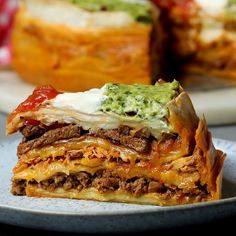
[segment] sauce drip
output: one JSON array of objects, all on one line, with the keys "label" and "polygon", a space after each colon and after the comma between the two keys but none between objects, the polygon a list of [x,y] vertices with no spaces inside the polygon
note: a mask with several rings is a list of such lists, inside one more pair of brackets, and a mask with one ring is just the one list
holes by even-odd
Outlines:
[{"label": "sauce drip", "polygon": [[48,86],[44,86],[36,88],[31,95],[14,110],[10,115],[8,119],[8,122],[10,122],[17,114],[22,112],[33,111],[37,110],[42,103],[43,102],[54,98],[60,93],[51,86],[47,85]]}]

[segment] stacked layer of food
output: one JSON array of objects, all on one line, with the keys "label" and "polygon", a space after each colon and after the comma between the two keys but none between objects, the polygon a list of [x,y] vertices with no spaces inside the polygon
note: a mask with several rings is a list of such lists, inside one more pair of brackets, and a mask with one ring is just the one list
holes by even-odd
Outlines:
[{"label": "stacked layer of food", "polygon": [[198,87],[219,87],[227,85],[236,84],[236,58],[234,55],[236,51],[236,35],[235,31],[236,19],[236,0],[217,0],[213,1],[207,0],[169,0],[165,1],[159,0],[152,0],[158,5],[161,10],[161,20],[162,26],[167,36],[167,40],[164,45],[166,49],[166,55],[165,59],[169,66],[167,70],[171,76],[176,76],[179,72],[179,78],[184,80],[185,86]]},{"label": "stacked layer of food", "polygon": [[224,158],[224,154],[214,148],[205,120],[197,117],[189,97],[176,80],[170,83],[160,81],[154,85],[135,84],[131,85],[109,83],[98,89],[92,89],[84,92],[70,93],[59,93],[51,87],[47,86],[35,89],[32,95],[10,114],[7,124],[7,133],[11,134],[18,131],[22,133],[23,138],[17,149],[18,162],[13,171],[12,186],[12,193],[16,195],[22,195],[42,197],[54,197],[97,200],[160,205],[173,205],[215,200],[220,198],[221,190],[221,175]]},{"label": "stacked layer of food", "polygon": [[161,54],[161,46],[158,42],[157,38],[158,24],[157,20],[158,16],[158,11],[150,2],[135,0],[132,1],[126,0],[28,0],[21,0],[20,8],[16,16],[12,35],[13,67],[23,80],[31,83],[41,85],[50,84],[60,90],[67,91],[77,91],[86,90],[90,88],[103,86],[106,82],[123,83],[139,83],[150,84],[152,71],[155,75],[158,73],[160,64],[159,54]]}]

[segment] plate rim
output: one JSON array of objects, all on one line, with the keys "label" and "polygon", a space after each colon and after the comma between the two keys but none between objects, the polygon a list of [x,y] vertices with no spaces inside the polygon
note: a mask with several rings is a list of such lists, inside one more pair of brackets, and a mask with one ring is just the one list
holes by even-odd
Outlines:
[{"label": "plate rim", "polygon": [[[33,214],[39,215],[56,216],[67,216],[74,217],[72,216],[85,217],[112,216],[127,216],[139,214],[147,214],[154,213],[171,212],[182,211],[191,210],[209,207],[221,207],[224,205],[229,204],[236,203],[236,197],[229,197],[231,198],[222,199],[209,202],[204,202],[173,206],[157,206],[153,205],[156,209],[146,209],[124,210],[120,210],[122,211],[112,213],[112,212],[102,212],[91,211],[87,213],[60,211],[55,212],[44,210],[26,209],[22,207],[11,206],[1,205],[0,203],[0,210],[6,210],[16,212],[28,213]],[[110,203],[108,202],[104,202],[104,204]],[[74,200],[77,201],[79,200]]]}]

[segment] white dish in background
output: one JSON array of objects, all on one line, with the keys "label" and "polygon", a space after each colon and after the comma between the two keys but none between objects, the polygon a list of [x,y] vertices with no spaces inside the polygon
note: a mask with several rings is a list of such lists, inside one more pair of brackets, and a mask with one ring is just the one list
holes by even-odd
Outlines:
[{"label": "white dish in background", "polygon": [[14,109],[31,94],[35,86],[26,83],[19,79],[19,78],[16,73],[9,71],[0,71],[0,111],[1,111],[5,113],[10,113]]},{"label": "white dish in background", "polygon": [[0,151],[1,155],[0,162],[0,171],[1,175],[0,182],[0,222],[10,224],[27,227],[68,232],[92,233],[125,232],[166,228],[177,226],[184,226],[199,223],[203,223],[228,217],[236,214],[236,143],[228,141],[216,139],[214,141],[215,146],[228,154],[225,162],[223,180],[223,199],[217,201],[170,207],[163,207],[142,205],[115,203],[109,203],[79,200],[61,199],[34,198],[14,196],[10,194],[12,170],[17,161],[16,153],[16,149],[19,142],[19,137],[14,136],[0,141]]},{"label": "white dish in background", "polygon": [[[203,113],[209,125],[214,125],[236,123],[236,87],[234,88],[228,88],[206,91],[190,92],[190,96],[197,112],[199,116],[203,116]],[[26,83],[19,79],[19,78],[14,72],[8,71],[0,71],[0,111],[7,113],[11,112],[14,109],[25,99],[30,95],[33,90],[35,86]]]}]

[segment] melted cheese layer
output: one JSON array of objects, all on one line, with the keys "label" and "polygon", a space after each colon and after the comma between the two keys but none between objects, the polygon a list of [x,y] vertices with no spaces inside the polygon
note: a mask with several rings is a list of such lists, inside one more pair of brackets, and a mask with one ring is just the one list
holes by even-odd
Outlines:
[{"label": "melted cheese layer", "polygon": [[14,174],[13,179],[23,179],[28,181],[32,180],[36,180],[38,182],[49,179],[53,176],[59,173],[63,173],[67,175],[71,173],[86,172],[93,174],[97,171],[103,169],[114,171],[121,177],[125,178],[130,179],[134,177],[145,177],[152,178],[168,185],[174,185],[184,189],[193,189],[197,186],[195,184],[200,178],[199,174],[197,171],[189,173],[181,173],[177,170],[167,170],[160,172],[160,169],[151,168],[148,166],[144,167],[140,166],[132,166],[120,165],[113,162],[104,162],[97,160],[92,161],[87,161],[82,164],[80,161],[60,162],[59,161],[50,163],[46,161],[47,162],[42,162],[36,165]]},{"label": "melted cheese layer", "polygon": [[[129,203],[143,204],[164,205],[174,205],[190,203],[199,202],[198,197],[191,197],[187,196],[180,199],[178,199],[175,195],[171,198],[167,198],[161,194],[155,193],[148,193],[138,197],[134,197],[133,195],[126,191],[122,190],[110,191],[103,193],[99,192],[96,188],[91,188],[85,189],[79,192],[75,190],[70,190],[66,191],[62,188],[59,188],[53,191],[48,191],[41,188],[35,186],[29,185],[26,188],[26,192],[27,196],[40,197],[66,198],[75,199],[93,200],[100,201],[120,202]],[[216,198],[212,197],[212,198],[208,200],[213,200]]]},{"label": "melted cheese layer", "polygon": [[[171,151],[163,157],[161,151],[161,146],[158,153],[157,148],[154,144],[151,152],[147,154],[140,154],[130,149],[111,144],[106,140],[98,138],[89,137],[79,142],[62,142],[56,146],[49,146],[39,149],[34,149],[21,156],[18,164],[14,169],[14,178],[30,180],[35,179],[37,182],[48,179],[58,173],[64,173],[68,175],[71,173],[76,173],[82,171],[93,173],[101,169],[107,169],[115,172],[120,176],[124,178],[143,177],[153,178],[167,184],[172,184],[184,188],[194,188],[196,183],[200,177],[196,169],[189,172],[180,173],[180,169],[192,164],[193,156],[180,158],[181,154],[181,151]],[[66,153],[70,150],[83,153],[83,156],[75,157],[72,158]],[[171,163],[164,163],[165,160]],[[136,162],[137,158],[140,161]],[[122,159],[122,162],[118,159]]]}]

